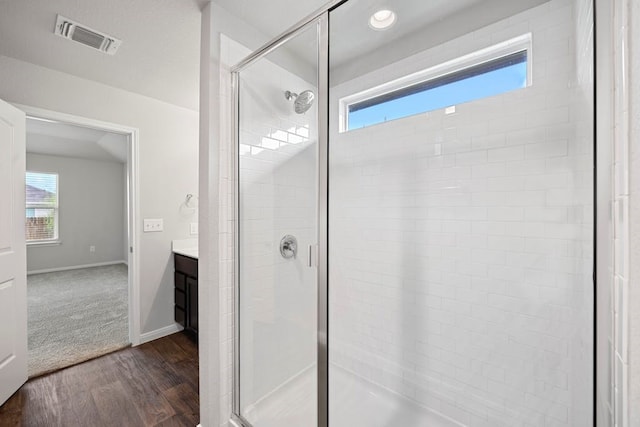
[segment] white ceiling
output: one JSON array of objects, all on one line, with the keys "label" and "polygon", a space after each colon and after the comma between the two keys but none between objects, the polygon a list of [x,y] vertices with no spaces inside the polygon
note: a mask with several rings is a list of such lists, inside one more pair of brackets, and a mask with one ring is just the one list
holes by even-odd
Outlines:
[{"label": "white ceiling", "polygon": [[329,1],[327,0],[213,0],[212,2],[217,4],[255,28],[261,33],[268,37],[265,42],[283,32],[305,17],[321,7]]},{"label": "white ceiling", "polygon": [[[473,5],[488,0],[396,0],[392,2],[385,0],[351,0],[340,6],[331,13],[331,66],[337,67],[349,60],[372,51],[416,31],[423,30],[434,23],[442,20],[456,12],[460,12]],[[275,0],[267,1],[245,0],[212,0],[217,4],[254,27],[267,36],[274,37],[283,32],[303,18],[326,4],[328,0]],[[368,19],[373,13],[383,8],[389,8],[397,13],[398,18],[394,26],[386,31],[375,31],[368,27]],[[307,46],[295,49],[295,38],[284,46],[312,59],[316,53]]]},{"label": "white ceiling", "polygon": [[[208,0],[0,0],[0,54],[134,92],[194,110],[198,110],[199,82],[200,9]],[[115,55],[111,56],[53,34],[56,13],[123,40],[121,47]]]},{"label": "white ceiling", "polygon": [[[331,13],[331,58],[332,66],[339,67],[351,59],[369,53],[415,32],[424,32],[437,23],[455,14],[463,13],[476,4],[483,2],[487,4],[492,2],[487,0],[400,0],[390,3],[385,0],[375,0],[371,1],[349,1]],[[393,26],[387,30],[381,31],[372,30],[368,23],[370,16],[386,5],[396,13],[397,19]],[[423,41],[425,45],[430,45],[430,37],[425,37]],[[461,33],[468,32],[467,28],[460,28]],[[527,1],[519,0],[522,4]],[[348,39],[350,43],[343,43]],[[424,45],[418,47],[424,49]]]},{"label": "white ceiling", "polygon": [[[199,77],[200,11],[208,0],[0,0],[0,54],[134,92],[194,110],[198,110]],[[522,10],[544,0],[377,0],[352,0],[339,8],[332,16],[332,32],[341,31],[332,38],[331,67],[346,69],[335,74],[354,75],[353,67],[361,72],[369,65],[375,67],[380,58],[411,54],[407,49],[424,48],[429,44],[428,35],[435,44],[464,33],[466,23],[470,26],[508,15],[516,8]],[[326,0],[212,0],[265,35],[266,42],[325,4]],[[123,40],[117,55],[111,56],[54,35],[53,31],[57,13]],[[398,21],[389,32],[376,32],[369,29],[366,22],[372,12],[385,5],[398,11]],[[314,62],[313,49],[292,53],[304,61]],[[355,59],[373,52],[372,64],[359,63]],[[414,38],[411,43],[391,43],[403,37]],[[384,54],[380,49],[385,45],[389,47]],[[468,17],[463,20],[454,18],[463,15]],[[406,50],[401,53],[396,46]]]},{"label": "white ceiling", "polygon": [[28,118],[26,128],[26,152],[30,153],[79,158],[126,163],[128,142],[126,135],[108,132],[64,123]]},{"label": "white ceiling", "polygon": [[[332,85],[336,84],[390,64],[430,48],[450,41],[539,5],[549,0],[397,0],[392,3],[382,0],[356,0],[345,3],[331,13],[330,56]],[[368,27],[368,19],[376,11],[387,5],[397,13],[397,20],[392,27],[384,31],[375,31]]]},{"label": "white ceiling", "polygon": [[[549,0],[378,0],[350,0],[332,11],[330,17],[330,60],[332,85],[360,75],[413,54],[453,39],[543,3]],[[325,4],[326,0],[273,0],[269,1],[247,0],[212,0],[217,4],[246,22],[270,38],[277,36],[304,17]],[[292,39],[280,48],[314,69],[318,55],[306,36],[302,40]],[[373,13],[383,8],[388,8],[397,12],[397,22],[387,31],[373,31],[368,24],[368,19]]]}]

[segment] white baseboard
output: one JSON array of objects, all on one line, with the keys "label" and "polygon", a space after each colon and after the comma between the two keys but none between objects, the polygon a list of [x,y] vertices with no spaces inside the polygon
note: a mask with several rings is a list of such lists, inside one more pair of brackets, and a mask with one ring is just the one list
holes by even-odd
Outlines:
[{"label": "white baseboard", "polygon": [[155,340],[180,331],[184,329],[177,324],[173,324],[150,332],[144,333],[140,335],[140,344]]},{"label": "white baseboard", "polygon": [[113,261],[97,263],[73,266],[54,268],[37,270],[27,271],[27,275],[46,273],[64,271],[95,267],[106,266],[110,265],[123,264],[127,265],[127,262],[123,260],[119,260],[117,261]]}]

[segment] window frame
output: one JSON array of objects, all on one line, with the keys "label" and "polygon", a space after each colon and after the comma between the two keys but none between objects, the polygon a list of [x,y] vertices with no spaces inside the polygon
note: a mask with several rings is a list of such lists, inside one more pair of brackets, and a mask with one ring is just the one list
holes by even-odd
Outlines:
[{"label": "window frame", "polygon": [[[530,32],[507,40],[419,71],[353,94],[342,97],[338,100],[339,118],[339,133],[349,132],[349,110],[350,106],[363,103],[369,100],[405,90],[412,86],[423,84],[470,69],[481,66],[486,63],[496,60],[521,52],[526,52],[526,87],[532,86],[532,66],[533,60],[532,33]],[[376,125],[385,122],[380,122],[371,125]]]},{"label": "window frame", "polygon": [[25,240],[27,246],[37,246],[56,245],[61,243],[60,239],[59,220],[60,193],[59,182],[59,173],[53,172],[34,170],[26,170],[25,177],[25,187],[26,185],[26,173],[31,173],[55,176],[56,182],[56,201],[55,205],[40,203],[30,203],[25,200],[25,222],[26,220],[26,209],[35,209],[39,208],[54,209],[54,237],[49,239],[40,239],[26,240],[26,227],[25,230]]}]

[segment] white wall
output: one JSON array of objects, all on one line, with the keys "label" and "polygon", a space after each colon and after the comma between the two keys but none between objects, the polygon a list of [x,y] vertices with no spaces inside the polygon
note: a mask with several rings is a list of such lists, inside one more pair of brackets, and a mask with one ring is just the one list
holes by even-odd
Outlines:
[{"label": "white wall", "polygon": [[[125,202],[125,165],[121,163],[27,153],[26,166],[28,171],[58,173],[59,211],[59,245],[27,246],[27,270],[31,272],[35,271],[109,262],[126,262],[127,257],[124,240],[126,225],[124,210]],[[95,253],[89,252],[89,246],[95,246]]]},{"label": "white wall", "polygon": [[533,85],[528,88],[457,106],[454,115],[440,110],[338,135],[333,121],[330,156],[330,349],[332,362],[468,426],[588,426],[592,415],[592,325],[593,317],[592,250],[592,75],[589,25],[576,34],[576,21],[589,11],[566,1],[556,0],[489,26],[333,88],[332,118],[338,98],[528,32],[533,32]]},{"label": "white wall", "polygon": [[140,230],[143,218],[164,218],[164,232],[142,234],[139,248],[140,270],[140,318],[141,332],[146,333],[175,325],[173,318],[173,263],[170,240],[189,237],[189,223],[195,220],[195,213],[181,211],[180,207],[187,193],[197,193],[198,179],[198,113],[157,100],[0,55],[0,98],[11,102],[132,127],[139,129],[139,174]]}]

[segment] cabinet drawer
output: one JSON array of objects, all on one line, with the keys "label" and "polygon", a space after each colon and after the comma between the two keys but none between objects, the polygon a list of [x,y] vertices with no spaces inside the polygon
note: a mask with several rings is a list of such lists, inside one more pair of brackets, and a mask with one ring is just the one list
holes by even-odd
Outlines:
[{"label": "cabinet drawer", "polygon": [[175,322],[180,324],[180,325],[184,327],[186,326],[185,319],[185,311],[182,309],[176,306],[174,306],[174,318]]},{"label": "cabinet drawer", "polygon": [[185,292],[183,292],[176,288],[174,291],[174,297],[175,305],[180,308],[185,309],[186,309],[186,297]]},{"label": "cabinet drawer", "polygon": [[174,271],[174,280],[175,288],[180,290],[184,292],[186,292],[186,277],[185,275],[181,273],[176,271],[175,273]]},{"label": "cabinet drawer", "polygon": [[191,258],[177,254],[175,254],[175,270],[189,276],[196,278],[198,277],[198,261],[192,258]]}]

